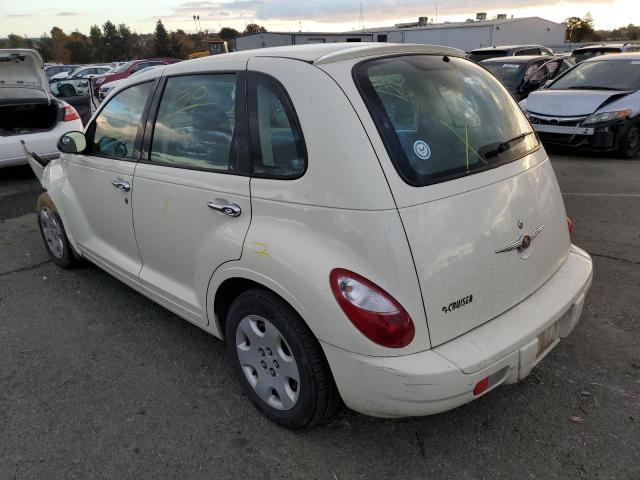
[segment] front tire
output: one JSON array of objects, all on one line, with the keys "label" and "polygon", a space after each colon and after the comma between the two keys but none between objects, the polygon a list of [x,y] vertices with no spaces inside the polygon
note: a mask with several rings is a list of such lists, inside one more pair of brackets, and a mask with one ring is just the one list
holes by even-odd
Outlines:
[{"label": "front tire", "polygon": [[226,323],[226,343],[234,368],[246,393],[258,409],[275,423],[290,429],[309,428],[330,418],[335,412],[339,404],[339,396],[328,365],[318,342],[302,319],[283,299],[269,291],[258,288],[244,291],[235,299],[228,313]]},{"label": "front tire", "polygon": [[55,206],[48,195],[44,192],[38,200],[37,214],[38,224],[45,246],[50,257],[58,266],[68,269],[77,266],[79,262],[74,253],[65,231],[64,226]]},{"label": "front tire", "polygon": [[628,125],[622,130],[617,153],[620,158],[629,159],[635,158],[640,152],[640,119]]}]

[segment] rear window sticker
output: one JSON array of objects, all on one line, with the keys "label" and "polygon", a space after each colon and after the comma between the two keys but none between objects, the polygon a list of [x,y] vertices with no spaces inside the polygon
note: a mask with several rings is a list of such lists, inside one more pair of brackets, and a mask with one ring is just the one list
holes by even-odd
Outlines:
[{"label": "rear window sticker", "polygon": [[418,140],[414,143],[413,148],[414,152],[418,158],[425,160],[429,159],[431,155],[431,150],[427,143],[421,140]]}]

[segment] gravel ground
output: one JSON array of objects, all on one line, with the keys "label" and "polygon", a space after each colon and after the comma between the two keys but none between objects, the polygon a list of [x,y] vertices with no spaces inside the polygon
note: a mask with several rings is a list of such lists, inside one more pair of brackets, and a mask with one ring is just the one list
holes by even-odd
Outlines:
[{"label": "gravel ground", "polygon": [[38,233],[33,212],[40,187],[25,168],[0,169],[0,478],[94,479],[163,478],[354,479],[400,478],[461,479],[640,479],[640,304],[640,162],[558,156],[552,158],[569,212],[575,223],[573,240],[592,254],[596,273],[582,319],[571,336],[561,343],[522,384],[502,387],[468,405],[437,416],[395,420],[374,419],[345,410],[329,424],[301,434],[283,430],[265,420],[244,396],[231,371],[223,343],[161,308],[90,264],[70,272],[57,268],[48,259]]}]

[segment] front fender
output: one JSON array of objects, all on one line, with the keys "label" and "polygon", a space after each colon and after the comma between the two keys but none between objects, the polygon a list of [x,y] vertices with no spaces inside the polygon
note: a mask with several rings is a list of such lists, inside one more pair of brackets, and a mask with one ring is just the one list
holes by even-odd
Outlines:
[{"label": "front fender", "polygon": [[[252,221],[245,243],[241,259],[222,265],[212,276],[207,295],[207,309],[212,333],[220,335],[220,327],[213,315],[215,295],[222,282],[231,278],[241,278],[254,281],[275,292],[290,304],[304,320],[318,339],[340,348],[365,355],[384,356],[401,355],[425,350],[430,347],[427,325],[416,273],[402,224],[396,209],[373,211],[338,209],[252,199]],[[370,341],[354,327],[338,305],[330,289],[329,274],[336,267],[345,268],[368,278],[393,296],[409,313],[415,325],[415,337],[410,345],[397,349],[383,347]]]}]

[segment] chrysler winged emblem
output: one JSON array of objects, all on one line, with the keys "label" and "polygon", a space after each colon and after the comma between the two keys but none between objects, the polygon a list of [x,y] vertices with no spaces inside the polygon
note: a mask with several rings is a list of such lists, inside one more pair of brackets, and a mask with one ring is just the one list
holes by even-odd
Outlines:
[{"label": "chrysler winged emblem", "polygon": [[530,246],[533,239],[537,237],[544,227],[544,224],[538,227],[534,230],[528,233],[522,235],[515,241],[495,251],[496,254],[505,252],[518,249],[516,250],[520,251],[525,250]]}]

